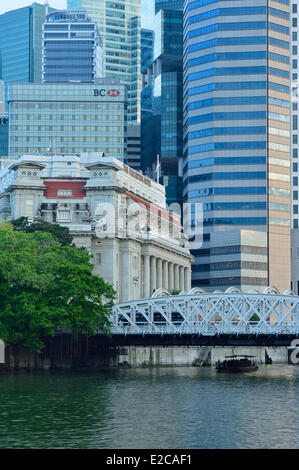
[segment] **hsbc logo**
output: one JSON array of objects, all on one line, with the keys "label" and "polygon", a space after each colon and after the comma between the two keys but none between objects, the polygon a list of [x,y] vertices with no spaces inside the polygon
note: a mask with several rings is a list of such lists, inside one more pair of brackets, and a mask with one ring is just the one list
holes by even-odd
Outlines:
[{"label": "hsbc logo", "polygon": [[120,93],[119,90],[115,89],[112,89],[108,90],[107,94],[112,97],[113,95],[113,97],[117,97]]},{"label": "hsbc logo", "polygon": [[[119,90],[115,89],[111,89],[107,91],[107,95],[111,97],[115,97],[119,96],[120,92]],[[106,95],[106,90],[102,89],[94,89],[94,95],[95,97],[102,96],[102,97]]]}]

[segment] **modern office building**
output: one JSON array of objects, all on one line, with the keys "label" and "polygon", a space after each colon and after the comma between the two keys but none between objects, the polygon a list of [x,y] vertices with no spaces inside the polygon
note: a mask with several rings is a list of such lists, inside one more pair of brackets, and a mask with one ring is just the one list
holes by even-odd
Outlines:
[{"label": "modern office building", "polygon": [[155,2],[155,14],[164,9],[169,10],[179,10],[181,11],[183,7],[184,0],[154,0]]},{"label": "modern office building", "polygon": [[43,51],[42,74],[42,81],[46,83],[73,82],[86,83],[94,82],[95,78],[103,77],[103,43],[96,23],[91,21],[85,11],[66,11],[64,10],[51,13],[47,15],[43,27]]},{"label": "modern office building", "polygon": [[93,257],[94,273],[99,275],[115,287],[118,302],[150,297],[155,290],[162,287],[171,290],[189,290],[191,286],[191,258],[186,237],[183,233],[179,218],[166,210],[164,187],[137,172],[113,157],[104,157],[100,154],[70,155],[25,155],[0,172],[0,218],[11,220],[24,216],[31,221],[46,221],[68,227],[76,245],[87,249]]},{"label": "modern office building", "polygon": [[137,171],[140,171],[141,144],[140,127],[141,125],[138,124],[134,125],[129,125],[127,128],[127,158],[126,163],[132,168]]},{"label": "modern office building", "polygon": [[110,0],[86,0],[67,0],[67,6],[69,10],[85,10],[90,18],[97,23],[100,33],[103,38],[104,54],[104,77],[109,78],[118,78],[127,85],[128,93],[128,122],[140,122],[141,65],[141,0],[119,0],[115,3]]},{"label": "modern office building", "polygon": [[38,3],[32,3],[32,5],[22,8],[6,12],[0,16],[0,79],[5,82],[6,88],[8,83],[15,82],[36,83],[41,82],[42,74],[42,29],[47,11],[51,13],[54,9]]},{"label": "modern office building", "polygon": [[[141,167],[145,172],[153,177],[155,173],[157,162],[157,155],[159,155],[161,182],[166,185],[166,195],[168,203],[181,202],[182,196],[182,178],[180,171],[183,152],[182,126],[183,120],[183,75],[182,71],[183,57],[183,13],[181,0],[181,9],[160,9],[156,14],[154,20],[154,43],[151,63],[147,62],[147,68],[143,67],[142,115],[141,136]],[[158,2],[163,6],[167,2]],[[177,8],[180,2],[175,2]],[[156,12],[158,7],[156,2]]]},{"label": "modern office building", "polygon": [[151,64],[153,60],[154,35],[154,34],[153,30],[146,29],[142,28],[141,31],[141,69],[142,73],[147,71],[147,69]]},{"label": "modern office building", "polygon": [[[238,2],[186,0],[184,14],[184,200],[192,204],[199,203],[203,211],[203,245],[192,253],[196,256],[194,267],[193,285],[210,289],[230,285],[246,290],[272,285],[283,291],[290,287],[290,68],[289,48],[290,44],[289,2],[284,0],[255,0]],[[215,232],[223,232],[223,239],[236,230],[247,230],[266,234],[266,271],[263,242],[260,248],[262,257],[254,260],[254,264],[244,263],[243,248],[252,254],[257,252],[250,239],[244,248],[232,238],[229,248],[219,234],[218,239],[219,246],[215,247]],[[212,266],[215,248],[224,255],[221,266]],[[243,267],[242,272],[236,268],[235,260]],[[239,253],[239,261],[234,257]]]},{"label": "modern office building", "polygon": [[127,135],[127,105],[125,85],[121,84],[117,80],[99,79],[93,84],[78,84],[74,83],[52,84],[10,84],[8,91],[9,117],[9,157],[14,158],[26,153],[34,153],[43,154],[49,151],[61,153],[101,152],[108,156],[112,156],[122,161],[126,161]]}]

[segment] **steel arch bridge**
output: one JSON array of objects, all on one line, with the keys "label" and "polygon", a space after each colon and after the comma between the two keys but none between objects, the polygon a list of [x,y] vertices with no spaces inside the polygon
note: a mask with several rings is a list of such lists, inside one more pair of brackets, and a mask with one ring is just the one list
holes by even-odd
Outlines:
[{"label": "steel arch bridge", "polygon": [[165,289],[157,289],[151,298],[116,304],[113,308],[111,334],[116,335],[168,335],[196,335],[203,336],[244,335],[248,336],[277,335],[298,337],[299,331],[299,297],[289,290],[281,294],[275,287],[267,287],[263,293],[256,291],[251,291],[247,293],[242,292],[236,288],[229,288],[225,292],[219,291],[208,293],[198,288],[191,289],[188,293],[182,292],[178,295],[170,295]]}]

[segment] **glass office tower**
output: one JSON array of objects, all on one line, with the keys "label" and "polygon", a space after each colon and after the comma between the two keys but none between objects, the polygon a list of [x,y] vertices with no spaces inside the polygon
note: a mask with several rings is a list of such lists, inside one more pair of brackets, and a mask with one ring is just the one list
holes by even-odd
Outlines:
[{"label": "glass office tower", "polygon": [[142,113],[141,138],[141,168],[155,178],[156,161],[159,154],[161,175],[160,182],[166,186],[166,193],[167,203],[181,202],[182,179],[179,175],[179,162],[182,158],[183,85],[183,75],[182,71],[183,59],[183,14],[181,1],[181,10],[170,10],[162,9],[155,15],[154,24],[154,36],[153,59],[143,70]]},{"label": "glass office tower", "polygon": [[10,11],[0,15],[0,79],[4,81],[7,89],[7,84],[11,82],[41,82],[42,70],[42,27],[45,19],[47,8],[50,13],[55,9],[36,3],[34,3],[30,6]]},{"label": "glass office tower", "polygon": [[103,65],[104,75],[107,78],[118,78],[127,85],[128,95],[128,123],[133,123],[140,122],[140,117],[141,69],[141,0],[118,0],[116,3],[109,0],[67,0],[67,9],[76,10],[84,9],[90,18],[97,23],[100,33],[103,38],[104,52],[104,61]]},{"label": "glass office tower", "polygon": [[85,11],[57,11],[47,15],[43,28],[43,82],[50,83],[54,83],[74,81],[83,83],[86,82],[94,82],[96,77],[102,77],[103,73],[103,46],[96,22],[91,22]]},{"label": "glass office tower", "polygon": [[[289,0],[244,0],[237,2],[206,0],[186,0],[184,15],[184,197],[188,203],[203,203],[203,245],[193,253],[196,257],[193,269],[193,285],[212,289],[233,285],[247,290],[252,288],[273,285],[282,290],[290,287],[290,77],[289,51],[290,43]],[[256,234],[244,245],[243,236],[237,237],[237,231]],[[265,244],[258,246],[253,242],[261,237],[261,233],[265,233]]]}]

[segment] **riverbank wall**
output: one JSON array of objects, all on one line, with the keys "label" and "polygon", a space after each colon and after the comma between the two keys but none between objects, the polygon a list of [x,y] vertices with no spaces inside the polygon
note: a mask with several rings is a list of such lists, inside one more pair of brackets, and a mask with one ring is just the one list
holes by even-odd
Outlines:
[{"label": "riverbank wall", "polygon": [[5,349],[5,363],[0,365],[0,372],[9,372],[25,370],[29,371],[36,370],[97,370],[124,367],[194,366],[207,366],[214,365],[219,360],[224,360],[226,356],[241,354],[255,356],[255,361],[259,364],[267,363],[267,360],[273,363],[288,363],[288,348],[284,346],[273,347],[259,346],[163,346],[131,346],[112,346],[102,342],[99,337],[88,338],[84,337],[74,338],[69,335],[62,335],[58,337],[47,339],[45,347],[42,354],[35,354],[21,347],[11,346]]}]

